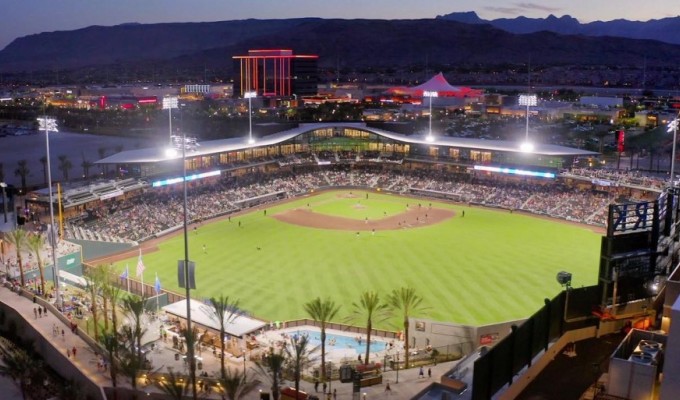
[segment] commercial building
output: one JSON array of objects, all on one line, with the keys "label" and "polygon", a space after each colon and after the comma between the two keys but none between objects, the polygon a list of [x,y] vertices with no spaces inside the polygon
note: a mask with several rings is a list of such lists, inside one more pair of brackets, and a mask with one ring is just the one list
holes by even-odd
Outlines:
[{"label": "commercial building", "polygon": [[235,68],[237,75],[234,80],[234,95],[241,98],[245,92],[255,91],[257,96],[268,97],[276,97],[311,96],[317,94],[318,72],[317,67],[318,55],[295,55],[292,50],[284,49],[272,49],[268,50],[249,50],[247,55],[234,56]]}]

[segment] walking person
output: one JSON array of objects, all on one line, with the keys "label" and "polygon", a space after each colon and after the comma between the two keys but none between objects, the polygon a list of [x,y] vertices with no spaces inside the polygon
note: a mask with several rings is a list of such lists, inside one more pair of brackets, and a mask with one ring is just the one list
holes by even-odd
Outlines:
[{"label": "walking person", "polygon": [[427,374],[428,372],[428,378],[431,378],[432,377],[432,373],[431,368],[428,368]]},{"label": "walking person", "polygon": [[422,378],[424,378],[424,370],[422,366],[421,366],[419,370],[419,379]]},{"label": "walking person", "polygon": [[38,307],[38,317],[41,318],[42,316],[42,308],[40,307]]},{"label": "walking person", "polygon": [[72,349],[72,353],[75,360],[76,354],[76,350],[77,352],[75,345],[74,345]]},{"label": "walking person", "polygon": [[37,309],[38,308],[34,308],[34,314],[36,320],[38,318]]}]

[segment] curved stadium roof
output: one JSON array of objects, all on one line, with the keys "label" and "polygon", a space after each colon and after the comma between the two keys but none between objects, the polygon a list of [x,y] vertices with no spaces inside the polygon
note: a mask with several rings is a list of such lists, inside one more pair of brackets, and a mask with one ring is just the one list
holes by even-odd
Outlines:
[{"label": "curved stadium roof", "polygon": [[[200,142],[198,147],[187,155],[191,157],[208,155],[259,147],[279,144],[303,134],[319,129],[336,128],[347,128],[361,130],[406,144],[436,146],[444,146],[492,151],[511,152],[521,152],[517,142],[453,137],[449,136],[435,136],[434,141],[427,141],[424,135],[406,135],[368,126],[364,123],[354,122],[336,122],[334,123],[313,123],[301,124],[295,128],[259,138],[254,144],[249,144],[247,137],[224,139]],[[150,163],[164,161],[168,159],[165,153],[165,148],[159,147],[124,151],[97,161],[96,164],[111,164]],[[594,152],[562,146],[546,144],[535,144],[533,154],[551,156],[590,156],[599,154]]]}]

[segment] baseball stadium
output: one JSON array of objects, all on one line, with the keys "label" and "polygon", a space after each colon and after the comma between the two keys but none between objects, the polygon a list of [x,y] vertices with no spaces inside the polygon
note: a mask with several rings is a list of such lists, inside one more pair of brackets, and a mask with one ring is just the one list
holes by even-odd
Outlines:
[{"label": "baseball stadium", "polygon": [[[623,247],[603,245],[617,233],[645,230],[665,215],[660,206],[673,203],[662,179],[628,173],[583,167],[597,160],[597,153],[555,145],[537,144],[531,149],[506,141],[410,135],[365,123],[301,124],[253,139],[239,138],[199,142],[192,138],[173,136],[169,146],[125,151],[97,161],[117,170],[121,178],[82,188],[67,188],[59,198],[67,237],[83,246],[85,266],[112,264],[121,285],[155,299],[157,306],[166,309],[183,300],[187,282],[193,299],[202,302],[223,295],[239,301],[239,313],[257,322],[253,331],[269,327],[313,325],[304,305],[315,298],[329,298],[341,307],[331,322],[338,331],[361,332],[363,322],[353,318],[354,305],[366,291],[375,291],[383,299],[399,288],[412,288],[423,300],[408,329],[409,347],[418,348],[457,345],[463,355],[471,355],[478,346],[500,344],[513,327],[535,318],[552,301],[555,305],[548,319],[582,323],[582,319],[567,317],[599,303],[602,307],[594,318],[602,318],[621,295],[630,300],[648,297],[638,283],[667,269],[666,262],[652,263],[630,279],[616,277],[640,252],[624,253]],[[394,314],[374,322],[373,329],[386,338],[403,339],[404,317]],[[27,202],[33,207],[46,207],[46,195],[34,192]],[[586,299],[567,312],[568,293]],[[90,251],[93,243],[110,243],[112,251]],[[630,204],[650,204],[643,209],[627,210]],[[485,372],[475,370],[475,379],[484,379]],[[660,229],[668,235],[671,223]],[[549,328],[542,340],[555,333]]]}]

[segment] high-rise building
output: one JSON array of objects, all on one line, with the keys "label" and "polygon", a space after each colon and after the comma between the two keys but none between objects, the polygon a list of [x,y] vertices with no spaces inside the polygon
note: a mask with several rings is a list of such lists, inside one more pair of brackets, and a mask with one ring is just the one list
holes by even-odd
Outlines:
[{"label": "high-rise building", "polygon": [[237,73],[234,85],[234,95],[242,97],[244,92],[255,91],[258,96],[269,97],[279,97],[308,96],[317,94],[318,72],[317,65],[318,55],[295,55],[292,50],[282,49],[273,49],[271,50],[249,50],[247,55],[233,56]]}]

